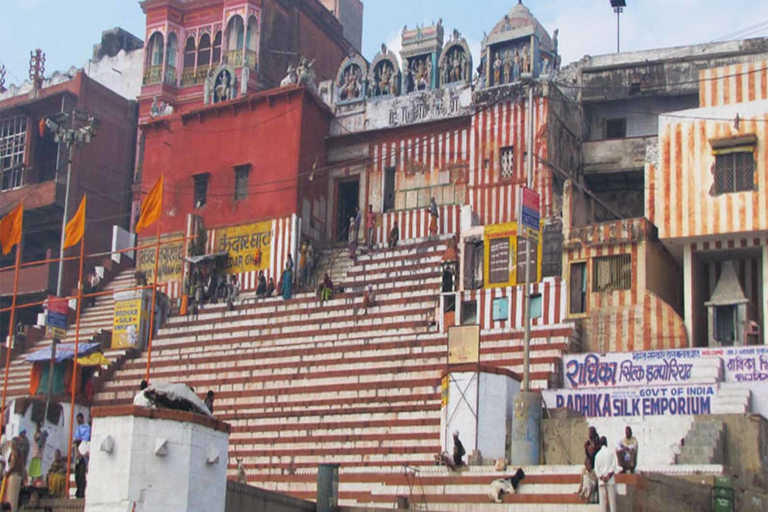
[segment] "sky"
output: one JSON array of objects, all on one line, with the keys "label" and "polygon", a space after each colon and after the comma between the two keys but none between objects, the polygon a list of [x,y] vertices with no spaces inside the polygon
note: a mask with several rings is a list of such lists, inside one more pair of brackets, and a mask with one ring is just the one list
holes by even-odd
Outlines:
[{"label": "sky", "polygon": [[[74,65],[82,67],[91,55],[93,45],[99,42],[102,30],[120,26],[140,37],[144,36],[144,17],[137,0],[0,0],[0,63],[7,67],[6,86],[28,78],[29,51],[39,46],[46,54],[46,75],[56,70],[65,70]],[[627,0],[627,7],[622,17],[622,51],[629,51],[701,43],[736,38],[768,36],[768,0]],[[401,30],[405,25],[430,24],[442,17],[447,36],[457,28],[468,41],[477,61],[482,38],[515,4],[517,0],[364,0],[365,5],[363,53],[371,61],[383,42],[397,52]],[[560,31],[560,50],[565,64],[589,55],[610,53],[616,51],[616,18],[608,0],[524,0],[527,6],[551,34],[557,27]]]}]

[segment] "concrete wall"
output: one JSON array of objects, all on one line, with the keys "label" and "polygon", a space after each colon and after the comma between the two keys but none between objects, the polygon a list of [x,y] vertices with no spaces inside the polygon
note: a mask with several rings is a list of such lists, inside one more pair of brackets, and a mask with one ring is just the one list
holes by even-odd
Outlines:
[{"label": "concrete wall", "polygon": [[[135,504],[141,512],[165,512],[173,510],[183,510],[189,512],[224,512],[228,453],[228,425],[193,413],[182,413],[178,411],[154,410],[127,407],[112,413],[121,415],[105,415],[111,413],[96,410],[93,427],[89,473],[89,483],[86,494],[86,512],[126,512]],[[112,442],[112,451],[106,448]]]},{"label": "concrete wall", "polygon": [[659,242],[645,244],[646,268],[646,289],[652,292],[671,306],[679,315],[683,315],[683,295],[682,270],[669,253]]},{"label": "concrete wall", "polygon": [[317,509],[315,503],[302,500],[286,495],[231,481],[226,482],[226,501],[225,512],[313,512]]},{"label": "concrete wall", "polygon": [[131,100],[136,100],[141,91],[143,76],[144,48],[126,53],[123,49],[115,56],[104,55],[100,60],[89,60],[84,69],[85,73],[91,78],[125,98]]}]

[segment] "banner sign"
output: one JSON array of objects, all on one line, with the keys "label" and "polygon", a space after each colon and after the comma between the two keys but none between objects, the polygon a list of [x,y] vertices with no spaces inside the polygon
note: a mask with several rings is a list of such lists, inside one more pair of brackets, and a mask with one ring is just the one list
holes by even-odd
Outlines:
[{"label": "banner sign", "polygon": [[230,274],[236,274],[251,271],[265,270],[269,267],[272,242],[272,220],[253,224],[219,229],[216,230],[215,241],[216,253],[227,252],[229,256],[225,273]]},{"label": "banner sign", "polygon": [[624,387],[650,385],[667,385],[697,383],[706,384],[720,381],[729,382],[768,382],[768,346],[701,348],[627,353],[589,354],[563,356],[563,377],[564,387],[568,389],[593,389],[609,387]]},{"label": "banner sign", "polygon": [[591,418],[598,417],[633,417],[711,414],[713,406],[719,398],[719,389],[717,385],[696,385],[692,386],[675,386],[641,387],[626,389],[619,388],[583,391],[569,390],[542,391],[544,399],[549,407],[571,409]]},{"label": "banner sign", "polygon": [[145,300],[142,299],[142,293],[128,292],[121,294],[115,293],[114,320],[113,320],[112,343],[112,348],[118,348],[141,347],[146,330],[146,325],[149,319],[149,312],[145,307]]},{"label": "banner sign", "polygon": [[[161,236],[161,245],[159,249],[158,279],[157,283],[167,283],[173,281],[181,281],[183,270],[184,246],[184,241],[179,239],[184,237],[183,233],[180,232]],[[137,270],[142,272],[150,283],[154,281],[155,254],[155,247],[149,247],[139,251],[137,265]],[[157,240],[156,239],[142,239],[141,244],[147,245]],[[179,240],[168,244],[163,242],[170,240]]]}]

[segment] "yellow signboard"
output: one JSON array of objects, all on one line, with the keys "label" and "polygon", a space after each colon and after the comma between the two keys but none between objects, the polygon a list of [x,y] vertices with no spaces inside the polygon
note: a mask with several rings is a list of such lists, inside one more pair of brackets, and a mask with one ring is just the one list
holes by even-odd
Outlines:
[{"label": "yellow signboard", "polygon": [[[184,251],[184,244],[183,240],[166,244],[162,241],[177,240],[184,237],[182,232],[161,236],[161,245],[159,251],[159,259],[158,272],[159,276],[158,283],[164,283],[175,281],[180,281],[182,278]],[[150,283],[154,280],[155,257],[155,247],[149,247],[138,252],[137,270],[142,272],[147,278]],[[142,245],[148,245],[156,241],[156,238],[142,240]]]},{"label": "yellow signboard", "polygon": [[[484,262],[485,288],[491,288],[515,286],[524,282],[525,260],[525,243],[524,238],[518,236],[518,226],[517,222],[508,223],[486,226],[484,232],[485,239],[484,248],[485,253]],[[536,248],[532,250],[531,260],[536,262],[536,270],[532,274],[531,282],[538,282],[541,278],[542,256],[542,237],[535,238],[532,236],[531,240],[536,244]]]},{"label": "yellow signboard", "polygon": [[148,312],[142,309],[142,300],[140,297],[124,300],[115,300],[114,316],[112,336],[112,348],[118,348],[139,347],[142,334],[142,320],[148,317]]},{"label": "yellow signboard", "polygon": [[220,253],[227,252],[229,256],[225,272],[229,274],[234,274],[251,271],[265,270],[269,267],[272,242],[272,221],[267,221],[248,225],[225,228],[216,231],[215,240],[216,252]]}]

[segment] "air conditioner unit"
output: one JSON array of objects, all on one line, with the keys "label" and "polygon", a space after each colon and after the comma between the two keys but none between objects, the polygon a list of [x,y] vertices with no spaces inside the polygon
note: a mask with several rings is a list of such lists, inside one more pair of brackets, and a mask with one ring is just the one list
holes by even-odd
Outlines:
[{"label": "air conditioner unit", "polygon": [[758,323],[754,321],[748,321],[747,323],[745,332],[747,336],[759,336],[760,332],[760,327]]}]

